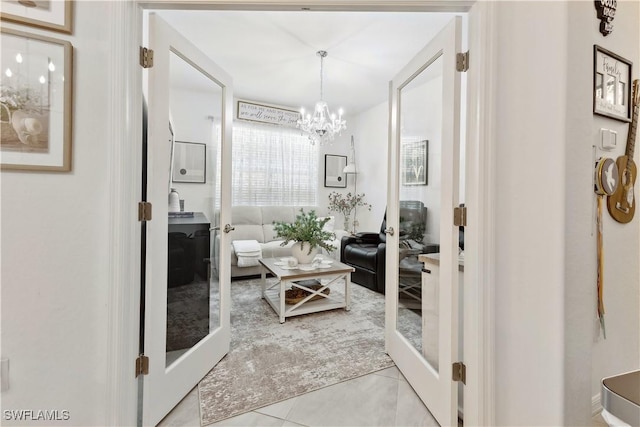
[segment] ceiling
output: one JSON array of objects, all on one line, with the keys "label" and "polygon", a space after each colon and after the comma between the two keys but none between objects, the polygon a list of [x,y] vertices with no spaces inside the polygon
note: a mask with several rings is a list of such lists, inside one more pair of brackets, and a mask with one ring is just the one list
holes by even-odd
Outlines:
[{"label": "ceiling", "polygon": [[388,96],[388,83],[400,70],[455,14],[448,13],[400,12],[336,12],[212,11],[173,11],[163,10],[155,12],[193,43],[234,78],[234,97],[299,109],[301,105],[310,111],[320,96],[320,58],[315,54],[319,50],[326,50],[328,54],[324,61],[324,98],[333,112],[343,107],[346,115],[357,114],[386,100]]}]

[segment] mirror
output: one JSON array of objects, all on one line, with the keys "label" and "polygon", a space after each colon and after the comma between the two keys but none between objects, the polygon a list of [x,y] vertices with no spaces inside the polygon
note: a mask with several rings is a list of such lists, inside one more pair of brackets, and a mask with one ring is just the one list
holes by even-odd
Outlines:
[{"label": "mirror", "polygon": [[177,52],[170,52],[170,119],[173,138],[169,145],[172,152],[170,176],[168,234],[167,322],[166,333],[166,365],[168,366],[220,326],[219,271],[213,243],[217,236],[216,212],[219,207],[220,182],[217,157],[220,151],[223,89],[216,81],[184,59]]},{"label": "mirror", "polygon": [[440,55],[401,88],[399,97],[400,115],[399,197],[399,234],[398,304],[396,329],[422,354],[434,370],[438,371],[439,289],[437,280],[424,284],[422,278],[423,262],[419,259],[426,254],[436,257],[439,250],[441,142],[442,122],[443,61]]}]

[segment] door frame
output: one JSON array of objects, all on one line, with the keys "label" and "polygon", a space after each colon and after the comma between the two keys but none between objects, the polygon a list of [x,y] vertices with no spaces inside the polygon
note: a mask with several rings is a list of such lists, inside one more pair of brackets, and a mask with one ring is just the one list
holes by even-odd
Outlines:
[{"label": "door frame", "polygon": [[493,203],[495,196],[495,153],[493,141],[495,133],[495,106],[496,34],[493,23],[495,7],[493,2],[458,0],[410,0],[398,4],[392,0],[346,0],[340,1],[296,0],[127,0],[111,3],[110,64],[111,73],[108,122],[111,144],[108,160],[110,198],[109,281],[107,351],[106,422],[111,425],[129,425],[137,422],[138,381],[134,375],[135,360],[138,353],[138,333],[140,302],[140,227],[135,214],[140,197],[141,177],[142,71],[139,63],[139,46],[143,45],[143,9],[179,9],[194,8],[214,10],[300,10],[304,8],[327,11],[345,11],[468,12],[468,36],[471,65],[467,73],[467,126],[465,172],[465,201],[468,211],[465,238],[464,348],[467,371],[465,391],[465,419],[472,425],[495,425],[495,352],[494,323],[495,231]]}]

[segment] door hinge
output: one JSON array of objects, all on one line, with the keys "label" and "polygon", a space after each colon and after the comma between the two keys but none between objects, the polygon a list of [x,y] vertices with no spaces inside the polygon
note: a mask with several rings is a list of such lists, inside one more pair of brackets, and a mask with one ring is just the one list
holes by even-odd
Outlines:
[{"label": "door hinge", "polygon": [[140,375],[148,375],[149,371],[149,357],[144,355],[145,354],[140,354],[136,360],[135,373],[136,378]]},{"label": "door hinge", "polygon": [[456,70],[459,72],[466,72],[469,68],[469,51],[462,53],[457,53],[456,56]]},{"label": "door hinge", "polygon": [[140,221],[150,221],[152,218],[152,204],[148,202],[139,202],[138,219]]},{"label": "door hinge", "polygon": [[452,377],[453,381],[460,382],[460,381],[464,384],[466,384],[466,366],[461,362],[455,362],[452,366]]},{"label": "door hinge", "polygon": [[467,210],[465,206],[461,206],[457,207],[454,207],[454,225],[457,226],[466,226],[467,224]]},{"label": "door hinge", "polygon": [[151,49],[146,48],[141,46],[140,49],[140,64],[144,69],[153,67],[153,59],[154,51]]}]

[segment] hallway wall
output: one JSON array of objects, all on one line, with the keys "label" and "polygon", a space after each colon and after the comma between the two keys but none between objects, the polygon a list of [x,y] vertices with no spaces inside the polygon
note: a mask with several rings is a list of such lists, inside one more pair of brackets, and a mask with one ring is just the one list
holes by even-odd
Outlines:
[{"label": "hallway wall", "polygon": [[[108,141],[109,91],[109,45],[111,8],[108,2],[74,2],[74,25],[73,36],[2,22],[2,26],[69,41],[74,45],[72,171],[67,173],[1,171],[1,291],[2,357],[10,360],[10,389],[2,393],[2,410],[68,410],[70,418],[66,425],[106,425],[107,333],[109,274],[109,240],[110,185],[108,158],[112,141]],[[2,425],[15,425],[2,412]]]}]

